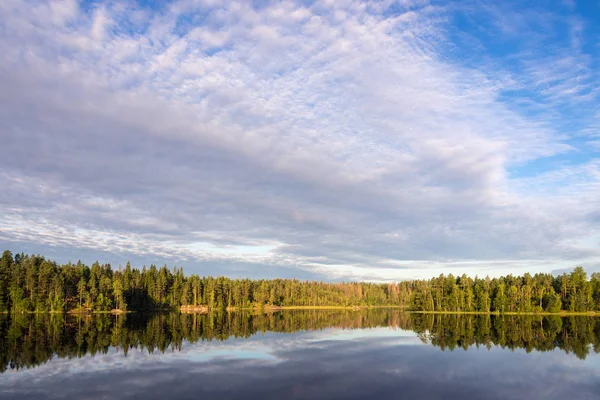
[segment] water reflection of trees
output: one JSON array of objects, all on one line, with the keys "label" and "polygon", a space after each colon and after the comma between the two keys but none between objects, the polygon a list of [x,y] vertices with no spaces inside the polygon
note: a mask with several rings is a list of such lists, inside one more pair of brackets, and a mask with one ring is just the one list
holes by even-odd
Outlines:
[{"label": "water reflection of trees", "polygon": [[600,319],[592,317],[459,315],[408,314],[397,310],[374,309],[361,311],[307,310],[260,314],[246,313],[215,313],[206,315],[171,313],[146,315],[142,314],[78,316],[55,314],[0,316],[0,370],[28,368],[43,364],[53,357],[72,358],[105,353],[114,348],[126,354],[131,349],[142,349],[150,353],[181,349],[184,341],[192,342],[246,338],[261,332],[296,332],[304,330],[318,330],[332,327],[348,329],[379,327],[390,327],[413,331],[425,342],[445,350],[483,346],[489,348],[493,346],[530,351],[549,351],[557,348],[583,359],[592,351],[600,352]]},{"label": "water reflection of trees", "polygon": [[472,346],[489,348],[496,346],[513,350],[518,349],[524,349],[528,352],[535,351],[549,351],[560,349],[569,354],[574,354],[579,358],[584,359],[592,350],[596,353],[600,352],[600,318],[577,316],[565,317],[555,316],[526,316],[506,315],[502,316],[488,315],[454,315],[412,314],[410,329],[416,332],[423,341],[428,342],[444,350],[453,350],[457,348],[467,349]]}]

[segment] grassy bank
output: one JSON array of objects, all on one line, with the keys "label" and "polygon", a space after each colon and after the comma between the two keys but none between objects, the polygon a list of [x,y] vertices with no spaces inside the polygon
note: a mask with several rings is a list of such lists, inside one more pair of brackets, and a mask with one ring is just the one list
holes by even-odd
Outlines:
[{"label": "grassy bank", "polygon": [[88,311],[72,310],[67,311],[26,311],[10,312],[6,311],[0,312],[0,315],[5,314],[3,315],[18,314],[30,314],[34,315],[41,314],[59,314],[80,315],[103,314],[124,314],[135,313],[136,311],[111,310],[107,311]]},{"label": "grassy bank", "polygon": [[[407,313],[420,314],[443,315],[490,315],[537,316],[600,316],[600,311],[575,312],[567,311],[562,311],[554,313],[550,312],[490,312],[468,311],[420,311],[408,310],[406,306],[392,305],[381,305],[377,306],[275,306],[253,307],[228,307],[223,310],[211,310],[207,307],[202,310],[198,306],[198,310],[193,309],[169,310],[165,309],[147,310],[129,310],[125,311],[119,310],[102,311],[90,310],[82,311],[78,310],[62,311],[21,311],[13,314],[60,314],[81,315],[104,314],[127,314],[139,312],[153,313],[160,312],[169,312],[173,311],[207,313],[213,311],[220,311],[235,312],[239,311],[270,312],[292,310],[344,310],[355,311],[369,309],[400,309]],[[8,315],[12,313],[3,310],[0,314]]]},{"label": "grassy bank", "polygon": [[365,309],[388,308],[392,308],[399,309],[404,308],[403,306],[393,305],[371,306],[272,306],[266,305],[262,307],[228,307],[224,310],[229,311],[248,311],[261,310],[268,311],[291,310],[356,310]]},{"label": "grassy bank", "polygon": [[555,313],[542,311],[540,312],[489,312],[467,311],[415,311],[405,310],[409,313],[424,314],[452,315],[537,315],[546,316],[546,315],[569,316],[600,316],[600,312],[593,311],[581,312],[560,311]]}]

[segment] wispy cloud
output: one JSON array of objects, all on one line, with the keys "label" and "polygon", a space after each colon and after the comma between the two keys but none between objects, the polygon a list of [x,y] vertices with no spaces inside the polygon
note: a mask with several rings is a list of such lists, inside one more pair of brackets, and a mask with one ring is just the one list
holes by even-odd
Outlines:
[{"label": "wispy cloud", "polygon": [[[7,27],[0,33],[0,125],[3,147],[0,201],[0,239],[7,247],[13,242],[37,244],[98,250],[121,257],[130,253],[151,261],[153,256],[182,260],[194,271],[193,261],[227,260],[257,265],[247,274],[261,276],[261,265],[282,265],[335,278],[390,279],[462,271],[465,265],[480,265],[469,271],[492,275],[518,269],[547,270],[580,262],[595,264],[599,255],[590,244],[599,234],[597,222],[589,218],[598,202],[596,162],[592,154],[585,163],[572,161],[583,145],[598,120],[587,116],[570,131],[563,121],[597,106],[597,57],[585,47],[590,20],[557,17],[553,10],[519,12],[475,2],[457,9],[424,2],[277,2],[254,6],[247,2],[176,1],[153,9],[133,3],[79,4],[75,2],[5,2],[0,5],[0,17]],[[566,156],[569,162],[523,178],[532,162]],[[549,53],[533,46],[554,33],[556,22],[569,28]],[[497,50],[491,37],[530,41],[531,45]],[[464,57],[469,44],[486,51],[486,58]],[[456,22],[466,15],[482,29]],[[492,25],[482,16],[507,15]]]}]

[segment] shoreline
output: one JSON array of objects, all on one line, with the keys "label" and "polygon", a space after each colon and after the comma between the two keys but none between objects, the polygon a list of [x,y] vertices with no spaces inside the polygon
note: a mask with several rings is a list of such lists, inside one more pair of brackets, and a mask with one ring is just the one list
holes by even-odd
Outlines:
[{"label": "shoreline", "polygon": [[539,316],[550,316],[554,315],[559,316],[600,316],[600,311],[588,311],[580,312],[562,311],[553,313],[545,311],[537,312],[500,312],[470,311],[419,311],[407,310],[406,313],[422,314],[455,315],[493,315],[498,316],[505,315],[520,316],[518,315]]},{"label": "shoreline", "polygon": [[203,314],[208,314],[214,312],[240,312],[245,311],[262,312],[292,311],[297,310],[337,310],[358,311],[367,309],[398,309],[405,313],[439,315],[474,315],[515,316],[600,316],[600,311],[592,311],[574,312],[562,310],[559,312],[548,312],[544,311],[536,312],[500,312],[492,311],[488,312],[482,311],[428,311],[408,310],[406,306],[390,305],[366,306],[270,306],[266,305],[262,307],[227,307],[224,309],[211,309],[204,305],[197,306],[183,306],[178,309],[167,309],[129,310],[125,311],[121,310],[97,311],[93,310],[85,311],[74,310],[66,311],[22,311],[14,313],[7,311],[1,311],[0,315],[33,314],[65,314],[79,316],[98,314],[107,314],[116,315],[138,313],[149,313],[172,312]]},{"label": "shoreline", "polygon": [[[117,315],[134,313],[143,311],[128,310],[126,311],[120,310],[98,311],[86,311],[70,310],[68,311],[20,311],[16,312],[4,311],[0,312],[0,316],[1,315],[33,314],[37,315],[46,314],[59,315],[57,314],[79,315],[106,314],[110,314]],[[157,312],[160,310],[149,310],[149,312]]]},{"label": "shoreline", "polygon": [[407,307],[397,305],[371,306],[281,306],[265,305],[262,307],[236,307],[230,306],[223,309],[211,309],[205,305],[201,305],[197,306],[180,306],[180,312],[185,313],[194,313],[207,314],[211,312],[239,312],[243,311],[262,312],[271,312],[291,310],[345,310],[356,311],[364,309],[376,309],[387,308],[402,309]]},{"label": "shoreline", "polygon": [[394,308],[401,309],[406,307],[394,305],[365,306],[270,306],[266,305],[262,307],[245,307],[241,308],[231,307],[226,308],[226,311],[258,310],[278,311],[279,310],[325,310],[329,309],[350,310],[372,309],[379,308]]}]

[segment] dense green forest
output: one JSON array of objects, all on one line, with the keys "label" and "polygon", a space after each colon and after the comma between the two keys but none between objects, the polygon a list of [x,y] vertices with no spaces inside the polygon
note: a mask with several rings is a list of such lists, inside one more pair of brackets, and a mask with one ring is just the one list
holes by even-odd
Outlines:
[{"label": "dense green forest", "polygon": [[102,314],[98,315],[39,314],[35,315],[19,314],[0,316],[0,371],[35,367],[55,357],[68,358],[107,353],[112,347],[126,354],[134,348],[150,353],[180,350],[186,341],[192,343],[233,338],[247,338],[258,333],[271,332],[293,332],[328,328],[353,329],[388,327],[416,332],[423,342],[431,344],[445,351],[468,349],[472,346],[490,348],[494,346],[511,349],[523,348],[528,351],[549,351],[559,349],[583,359],[592,352],[600,353],[600,318],[583,316],[466,315],[442,315],[406,313],[396,309],[362,309],[357,311],[343,310],[302,310],[268,313],[246,311],[240,312],[218,312],[207,314],[158,313],[142,313],[119,315]]},{"label": "dense green forest", "polygon": [[205,305],[214,310],[228,308],[258,308],[267,306],[403,306],[415,311],[458,312],[558,312],[562,311],[583,312],[600,310],[600,274],[594,272],[589,279],[584,269],[578,267],[572,273],[555,276],[548,274],[525,274],[521,277],[508,276],[495,279],[448,275],[428,280],[405,281],[396,283],[330,283],[303,281],[291,279],[259,280],[186,276],[181,268],[158,267],[154,265],[140,269],[132,268],[128,262],[125,267],[113,270],[109,264],[94,263],[91,267],[80,262],[60,265],[39,255],[14,254],[5,250],[0,259],[0,312],[47,312],[178,309],[182,306]]},{"label": "dense green forest", "polygon": [[75,310],[109,311],[114,309],[123,310],[143,310],[176,309],[188,305],[206,305],[212,309],[261,307],[266,305],[281,306],[320,306],[383,305],[400,304],[409,297],[407,293],[400,293],[400,284],[348,283],[328,283],[281,279],[269,280],[230,279],[225,277],[200,277],[196,275],[186,276],[181,268],[169,269],[165,266],[159,268],[154,265],[140,269],[132,268],[129,263],[123,268],[113,270],[109,264],[94,263],[90,268],[80,262],[60,265],[41,256],[18,254],[13,257],[11,251],[4,251],[0,263],[0,311],[17,312],[59,312]]},{"label": "dense green forest", "polygon": [[526,273],[522,276],[508,276],[497,278],[471,278],[465,275],[459,277],[441,275],[437,278],[410,282],[410,302],[412,310],[444,312],[471,312],[526,313],[547,312],[554,313],[562,311],[579,312],[600,311],[600,273],[593,273],[590,280],[582,267],[576,267],[573,272],[555,276],[551,274],[540,273],[533,275]]}]

